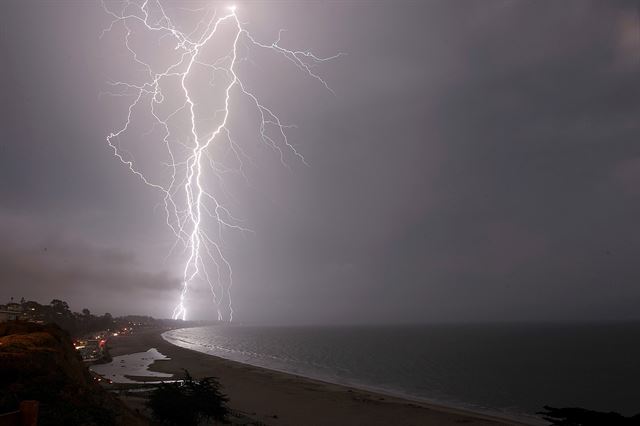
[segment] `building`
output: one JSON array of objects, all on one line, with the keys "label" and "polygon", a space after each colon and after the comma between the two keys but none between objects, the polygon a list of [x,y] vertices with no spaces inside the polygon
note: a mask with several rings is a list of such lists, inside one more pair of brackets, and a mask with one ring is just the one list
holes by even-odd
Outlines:
[{"label": "building", "polygon": [[102,339],[88,339],[86,340],[78,340],[74,342],[74,346],[77,351],[81,354],[82,359],[86,362],[90,362],[97,361],[101,359],[105,356],[105,348],[106,340]]},{"label": "building", "polygon": [[6,305],[0,305],[0,322],[2,322],[20,319],[22,315],[22,308],[20,304],[16,303],[10,303]]}]

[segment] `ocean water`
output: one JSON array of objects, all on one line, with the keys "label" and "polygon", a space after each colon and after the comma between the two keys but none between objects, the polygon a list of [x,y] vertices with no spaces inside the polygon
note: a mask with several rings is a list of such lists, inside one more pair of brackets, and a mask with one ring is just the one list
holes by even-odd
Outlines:
[{"label": "ocean water", "polygon": [[483,412],[513,415],[521,418],[534,415],[545,405],[564,407],[577,406],[600,411],[615,411],[630,415],[640,412],[640,323],[627,324],[581,324],[577,325],[531,324],[506,325],[498,324],[466,325],[311,327],[213,326],[173,330],[162,334],[166,340],[176,345],[245,363],[314,378]]}]

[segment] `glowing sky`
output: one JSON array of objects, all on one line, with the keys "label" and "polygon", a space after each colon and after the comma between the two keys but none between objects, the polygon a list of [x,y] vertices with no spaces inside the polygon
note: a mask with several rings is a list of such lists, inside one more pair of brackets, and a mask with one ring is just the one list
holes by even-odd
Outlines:
[{"label": "glowing sky", "polygon": [[[283,44],[328,56],[340,51],[349,55],[317,69],[337,95],[319,89],[286,63],[258,53],[246,76],[269,105],[293,125],[289,137],[311,166],[288,160],[290,170],[280,164],[280,157],[251,138],[251,131],[239,138],[253,161],[244,180],[233,176],[228,181],[234,213],[256,233],[227,235],[228,257],[234,268],[234,310],[239,321],[290,322],[361,322],[635,318],[640,297],[640,227],[640,136],[639,111],[640,32],[637,6],[630,2],[482,2],[352,2],[238,2],[238,14],[256,36],[269,41],[284,27]],[[166,227],[161,197],[124,172],[103,139],[121,123],[123,99],[100,96],[114,79],[135,78],[119,37],[98,37],[110,21],[100,6],[94,3],[9,1],[0,5],[0,82],[3,95],[0,116],[0,298],[66,299],[74,309],[170,316],[180,284],[180,261],[166,257],[175,237]],[[206,288],[193,292],[193,317],[214,318]],[[251,117],[244,112],[236,117],[240,125]]]}]

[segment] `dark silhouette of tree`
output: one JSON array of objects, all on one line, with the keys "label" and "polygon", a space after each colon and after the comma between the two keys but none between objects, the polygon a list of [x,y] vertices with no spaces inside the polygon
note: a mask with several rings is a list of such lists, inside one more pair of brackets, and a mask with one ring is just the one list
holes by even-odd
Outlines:
[{"label": "dark silhouette of tree", "polygon": [[542,415],[545,420],[549,421],[552,425],[561,426],[636,426],[640,425],[640,414],[630,417],[625,417],[618,413],[614,412],[601,412],[589,410],[581,408],[556,408],[548,406],[543,406],[546,411],[537,413]]},{"label": "dark silhouette of tree", "polygon": [[53,312],[58,315],[61,315],[65,317],[71,316],[71,312],[67,303],[67,302],[61,300],[55,299],[53,299],[50,303]]},{"label": "dark silhouette of tree", "polygon": [[147,404],[151,410],[155,421],[162,425],[196,426],[203,421],[226,421],[228,410],[227,404],[228,398],[221,392],[219,383],[216,378],[208,377],[195,381],[185,369],[185,378],[182,382],[162,383],[151,395]]}]

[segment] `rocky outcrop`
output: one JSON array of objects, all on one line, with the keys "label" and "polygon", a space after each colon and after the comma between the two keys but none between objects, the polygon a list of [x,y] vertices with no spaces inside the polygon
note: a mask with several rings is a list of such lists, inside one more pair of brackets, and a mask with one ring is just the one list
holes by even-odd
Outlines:
[{"label": "rocky outcrop", "polygon": [[10,411],[16,408],[21,400],[36,400],[40,402],[39,425],[145,425],[146,421],[130,411],[113,395],[109,393],[96,384],[74,347],[68,334],[55,325],[43,325],[13,321],[0,324],[0,412]]}]

